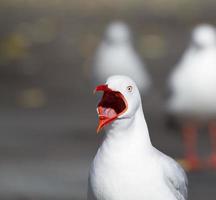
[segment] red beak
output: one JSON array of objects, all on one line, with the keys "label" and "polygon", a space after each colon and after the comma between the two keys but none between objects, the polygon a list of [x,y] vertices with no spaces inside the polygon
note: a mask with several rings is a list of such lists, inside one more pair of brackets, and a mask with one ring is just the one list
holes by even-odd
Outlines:
[{"label": "red beak", "polygon": [[109,92],[107,91],[112,91],[109,87],[108,89],[108,85],[103,84],[105,85],[100,85],[95,88],[94,93],[99,92],[97,91]]},{"label": "red beak", "polygon": [[95,88],[94,93],[99,91],[103,91],[104,93],[102,98],[100,102],[97,107],[98,117],[99,115],[99,121],[97,129],[97,133],[106,125],[117,119],[117,117],[123,113],[127,110],[127,103],[124,97],[120,92],[114,91],[112,89],[108,88],[108,85],[100,85]]}]

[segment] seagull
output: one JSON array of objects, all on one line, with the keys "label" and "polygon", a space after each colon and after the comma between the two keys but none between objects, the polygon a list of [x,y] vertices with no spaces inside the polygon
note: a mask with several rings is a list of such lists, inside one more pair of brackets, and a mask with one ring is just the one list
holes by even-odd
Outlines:
[{"label": "seagull", "polygon": [[108,78],[106,84],[97,86],[95,91],[102,91],[103,95],[97,107],[99,122],[97,129],[98,134],[104,127],[106,132],[102,142],[95,156],[90,168],[88,184],[88,200],[159,200],[163,199],[170,200],[187,200],[187,178],[185,172],[178,163],[152,146],[147,126],[143,112],[141,99],[139,91],[134,81],[129,77],[121,75],[115,75]]},{"label": "seagull", "polygon": [[202,166],[200,159],[197,153],[197,132],[201,122],[208,122],[209,131],[212,144],[212,152],[208,162],[215,170],[216,168],[216,95],[215,91],[216,85],[216,32],[215,27],[207,24],[202,24],[196,27],[195,27],[192,33],[192,38],[189,47],[184,54],[182,58],[173,71],[169,79],[168,86],[171,90],[171,95],[168,101],[167,106],[168,112],[182,119],[182,128],[183,140],[185,148],[185,157],[184,162],[188,170],[193,170],[200,169]]},{"label": "seagull", "polygon": [[105,33],[104,38],[98,48],[94,59],[93,70],[93,81],[96,85],[100,83],[105,81],[109,76],[119,74],[127,75],[133,78],[136,82],[141,92],[144,94],[147,92],[151,84],[151,80],[143,62],[141,60],[134,48],[132,42],[132,38],[130,30],[128,26],[123,22],[119,21],[115,21],[109,25]]}]

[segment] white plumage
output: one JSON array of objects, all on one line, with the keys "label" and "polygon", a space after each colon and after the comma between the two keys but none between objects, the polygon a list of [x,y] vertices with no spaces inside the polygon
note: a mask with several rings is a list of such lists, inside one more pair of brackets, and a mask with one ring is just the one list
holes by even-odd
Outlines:
[{"label": "white plumage", "polygon": [[133,78],[136,82],[141,92],[144,93],[148,90],[151,84],[150,78],[145,68],[145,66],[136,52],[133,46],[131,39],[131,34],[129,28],[125,23],[121,22],[112,22],[108,27],[105,33],[104,39],[99,46],[96,53],[93,66],[93,82],[97,84],[105,82],[108,77],[112,75],[121,74],[129,76]]},{"label": "white plumage", "polygon": [[173,71],[170,77],[169,84],[172,94],[169,100],[168,105],[168,110],[173,113],[181,114],[199,117],[203,118],[207,117],[211,117],[216,115],[216,53],[216,33],[215,28],[209,25],[200,25],[194,29],[192,35],[192,39],[191,43],[189,47],[184,54],[182,59]]},{"label": "white plumage", "polygon": [[[125,111],[122,113],[110,123],[106,127],[106,133],[103,141],[92,163],[89,175],[88,196],[88,200],[174,200],[187,200],[187,178],[182,168],[171,158],[162,153],[152,146],[142,108],[141,98],[136,84],[129,78],[125,76],[112,76],[107,81],[105,86],[99,88],[108,88],[104,90],[104,95],[101,102],[98,106],[107,107],[102,109],[107,111],[112,110],[116,110],[114,94],[121,96],[124,98],[127,105]],[[112,100],[108,98],[112,94]],[[110,104],[112,108],[108,108]]]}]

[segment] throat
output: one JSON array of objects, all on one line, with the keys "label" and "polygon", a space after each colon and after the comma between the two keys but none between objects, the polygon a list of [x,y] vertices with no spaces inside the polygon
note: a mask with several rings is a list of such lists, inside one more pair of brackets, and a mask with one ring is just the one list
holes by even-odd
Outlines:
[{"label": "throat", "polygon": [[147,125],[143,114],[142,109],[138,110],[133,118],[129,118],[119,119],[115,120],[111,125],[107,127],[106,132],[103,143],[102,145],[106,145],[108,149],[115,149],[115,151],[119,151],[121,149],[125,150],[126,149],[134,148],[135,150],[138,148],[145,149],[143,148],[148,148],[152,146],[151,143],[150,139]]}]

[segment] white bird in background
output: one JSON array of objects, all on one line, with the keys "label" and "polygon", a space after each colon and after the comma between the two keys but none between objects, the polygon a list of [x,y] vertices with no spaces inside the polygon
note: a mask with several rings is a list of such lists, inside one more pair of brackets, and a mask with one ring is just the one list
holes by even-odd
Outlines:
[{"label": "white bird in background", "polygon": [[191,44],[184,54],[182,59],[172,72],[169,82],[169,87],[172,93],[167,105],[168,112],[173,114],[183,119],[183,128],[182,130],[185,147],[185,162],[187,167],[192,170],[197,169],[202,166],[196,151],[196,145],[197,131],[200,121],[206,120],[209,121],[209,129],[212,145],[212,153],[208,161],[211,166],[216,169],[216,93],[216,31],[214,27],[210,25],[205,24],[196,27],[193,31]]},{"label": "white bird in background", "polygon": [[107,80],[106,84],[96,87],[96,91],[103,91],[104,93],[102,98],[98,105],[97,109],[99,117],[99,123],[97,133],[106,125],[106,133],[102,143],[98,150],[96,155],[92,163],[89,175],[88,196],[88,200],[162,200],[187,200],[187,178],[181,166],[171,158],[162,153],[152,146],[143,112],[140,94],[136,85],[129,77],[117,75],[118,76],[112,76]]},{"label": "white bird in background", "polygon": [[151,84],[150,77],[145,68],[145,66],[136,52],[133,46],[131,39],[131,34],[129,28],[125,23],[121,22],[114,22],[109,25],[107,29],[103,40],[97,49],[94,61],[93,68],[93,80],[96,84],[96,85],[100,83],[105,81],[109,76],[119,74],[127,75],[133,78],[136,82],[140,90],[143,94],[148,90]]}]

